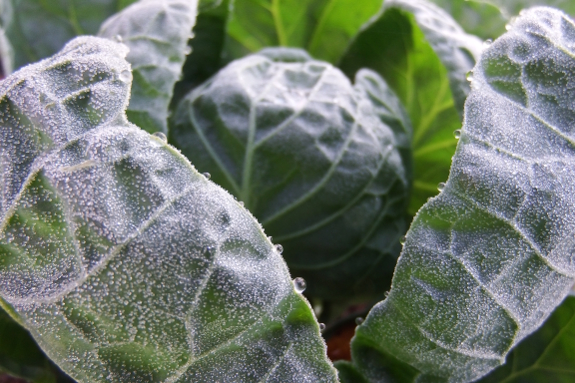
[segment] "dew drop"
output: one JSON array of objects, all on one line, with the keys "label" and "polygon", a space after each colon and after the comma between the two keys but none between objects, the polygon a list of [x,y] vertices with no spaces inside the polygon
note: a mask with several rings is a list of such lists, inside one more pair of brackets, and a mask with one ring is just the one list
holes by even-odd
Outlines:
[{"label": "dew drop", "polygon": [[467,81],[472,82],[473,80],[473,72],[472,70],[466,73],[466,77]]},{"label": "dew drop", "polygon": [[440,182],[439,184],[438,182],[437,189],[441,192],[444,188],[446,184],[445,183],[445,182]]},{"label": "dew drop", "polygon": [[326,329],[326,325],[323,323],[319,323],[319,328],[321,333],[322,332]]},{"label": "dew drop", "polygon": [[116,41],[120,43],[124,42],[123,41],[123,37],[122,36],[118,34],[119,35],[115,35],[114,37],[115,41]]},{"label": "dew drop", "polygon": [[245,205],[243,201],[239,201],[237,202],[241,205],[240,206],[244,207],[244,205]]},{"label": "dew drop", "polygon": [[488,39],[484,41],[482,45],[483,45],[484,48],[486,48],[490,46],[493,42],[493,40],[492,39]]},{"label": "dew drop", "polygon": [[277,244],[276,246],[275,244],[275,248],[278,253],[281,254],[283,253],[283,246],[281,244]]},{"label": "dew drop", "polygon": [[294,288],[297,293],[303,293],[305,290],[307,286],[306,287],[306,282],[303,278],[299,277],[298,277],[293,280],[293,282]]},{"label": "dew drop", "polygon": [[211,174],[209,172],[205,172],[201,174],[203,175],[203,176],[209,180],[211,179]]},{"label": "dew drop", "polygon": [[461,135],[461,131],[462,130],[458,129],[453,132],[455,133],[453,133],[456,139],[460,139]]},{"label": "dew drop", "polygon": [[130,71],[128,70],[123,70],[120,74],[119,76],[119,80],[126,83],[130,81],[132,76]]},{"label": "dew drop", "polygon": [[357,317],[356,319],[355,317],[355,322],[358,326],[359,325],[363,324],[364,320],[365,319],[361,317]]},{"label": "dew drop", "polygon": [[158,138],[164,142],[167,142],[167,138],[165,134],[162,132],[154,132],[153,135],[154,136]]},{"label": "dew drop", "polygon": [[406,241],[406,237],[405,235],[401,237],[400,240],[399,239],[401,245],[404,245]]}]

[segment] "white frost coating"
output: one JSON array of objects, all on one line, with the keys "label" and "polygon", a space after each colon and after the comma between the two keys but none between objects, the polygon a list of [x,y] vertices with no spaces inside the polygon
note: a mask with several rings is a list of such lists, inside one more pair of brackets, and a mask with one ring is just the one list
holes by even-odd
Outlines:
[{"label": "white frost coating", "polygon": [[0,298],[12,307],[49,357],[79,382],[295,382],[336,382],[336,375],[328,360],[309,304],[295,292],[285,264],[252,216],[230,195],[195,171],[188,161],[163,141],[128,123],[124,113],[128,100],[131,76],[125,46],[106,39],[83,37],[72,41],[58,55],[18,71],[0,84],[0,183],[2,195],[0,237]]},{"label": "white frost coating", "polygon": [[414,366],[422,373],[421,379],[432,376],[448,382],[464,382],[476,380],[503,362],[509,349],[538,328],[570,291],[575,279],[575,79],[575,26],[567,15],[549,8],[535,8],[524,13],[507,33],[486,49],[474,71],[472,89],[466,104],[465,122],[449,178],[443,191],[420,210],[407,235],[405,246],[398,263],[389,297],[373,309],[358,333],[377,342],[380,350]]},{"label": "white frost coating", "polygon": [[436,5],[427,1],[415,0],[389,0],[384,2],[384,10],[390,8],[400,8],[412,13],[416,22],[434,51],[447,70],[451,89],[454,99],[459,111],[463,110],[463,105],[470,89],[469,84],[465,78],[467,69],[473,66],[480,55],[483,48],[481,40],[475,36],[466,33],[448,13]]},{"label": "white frost coating", "polygon": [[127,111],[129,120],[150,133],[157,131],[167,133],[168,107],[172,97],[174,84],[179,80],[187,52],[188,42],[196,20],[197,0],[140,0],[104,22],[98,36],[114,39],[120,38],[130,49],[127,59],[132,65],[134,76],[131,100]]}]

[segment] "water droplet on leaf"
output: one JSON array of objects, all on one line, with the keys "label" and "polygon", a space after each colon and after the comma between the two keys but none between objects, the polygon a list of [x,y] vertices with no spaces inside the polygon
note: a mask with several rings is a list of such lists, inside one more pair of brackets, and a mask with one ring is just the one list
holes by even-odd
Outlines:
[{"label": "water droplet on leaf", "polygon": [[303,278],[299,277],[298,277],[293,280],[294,289],[295,289],[297,293],[303,293],[307,287],[306,282]]},{"label": "water droplet on leaf", "polygon": [[122,36],[118,34],[119,35],[115,35],[114,40],[120,43],[124,42],[123,41],[123,37]]},{"label": "water droplet on leaf", "polygon": [[209,180],[210,178],[211,180],[211,174],[209,172],[206,172],[202,173],[203,176]]},{"label": "water droplet on leaf", "polygon": [[283,246],[281,244],[277,244],[276,246],[275,244],[275,248],[278,253],[281,254],[283,253]]},{"label": "water droplet on leaf", "polygon": [[401,237],[400,240],[399,239],[401,245],[404,245],[406,241],[406,237],[405,235]]},{"label": "water droplet on leaf", "polygon": [[154,132],[153,135],[154,136],[158,138],[164,142],[167,142],[167,138],[165,134],[161,132]]},{"label": "water droplet on leaf", "polygon": [[461,131],[462,130],[458,129],[454,131],[454,135],[456,139],[459,139],[461,136]]},{"label": "water droplet on leaf", "polygon": [[321,333],[322,332],[326,329],[326,325],[323,323],[319,323],[319,328]]},{"label": "water droplet on leaf", "polygon": [[357,317],[355,320],[355,322],[357,325],[361,325],[364,321],[365,320],[361,317]]},{"label": "water droplet on leaf", "polygon": [[440,192],[444,189],[445,185],[446,185],[445,182],[442,182],[438,183],[437,187]]},{"label": "water droplet on leaf", "polygon": [[132,77],[131,72],[128,70],[124,70],[120,73],[119,78],[119,80],[126,83],[130,81]]},{"label": "water droplet on leaf", "polygon": [[466,73],[466,77],[467,81],[472,82],[473,80],[473,71],[470,71]]},{"label": "water droplet on leaf", "polygon": [[490,46],[493,42],[493,40],[492,39],[488,39],[484,41],[482,45],[483,45],[484,48],[486,48]]}]

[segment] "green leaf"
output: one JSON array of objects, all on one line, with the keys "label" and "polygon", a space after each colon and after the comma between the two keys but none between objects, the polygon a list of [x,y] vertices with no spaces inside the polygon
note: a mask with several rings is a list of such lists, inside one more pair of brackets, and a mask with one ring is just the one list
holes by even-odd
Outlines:
[{"label": "green leaf", "polygon": [[481,42],[475,37],[466,34],[447,13],[430,3],[414,0],[388,0],[378,15],[373,18],[350,45],[338,66],[351,78],[360,68],[371,68],[383,76],[405,105],[414,127],[413,141],[414,173],[413,189],[409,209],[410,214],[414,214],[430,196],[437,194],[437,184],[447,179],[456,142],[453,132],[461,127],[461,116],[464,102],[469,90],[465,75],[474,66],[474,59],[482,49]]},{"label": "green leaf", "polygon": [[347,0],[235,0],[232,17],[229,28],[230,39],[228,43],[227,51],[231,58],[239,58],[248,53],[252,53],[269,46],[284,46],[305,48],[313,56],[333,63],[339,59],[349,42],[362,26],[381,7],[381,0],[365,0],[359,1]]},{"label": "green leaf", "polygon": [[127,59],[131,63],[134,80],[132,84],[131,97],[127,112],[129,120],[150,133],[159,132],[167,134],[168,108],[173,95],[174,84],[179,80],[187,53],[188,41],[195,23],[197,8],[197,0],[140,0],[104,22],[98,35],[102,37],[121,39],[130,49]]},{"label": "green leaf", "polygon": [[570,0],[475,0],[477,1],[491,4],[500,9],[503,15],[509,19],[515,16],[523,9],[539,5],[540,6],[548,6],[558,8],[573,16],[575,13],[575,3]]},{"label": "green leaf", "polygon": [[293,382],[336,382],[335,371],[327,360],[318,325],[308,304],[294,289],[285,264],[254,218],[231,195],[195,171],[188,161],[166,142],[128,123],[125,115],[131,83],[130,64],[124,59],[129,49],[110,40],[93,37],[76,38],[54,57],[24,68],[0,83],[0,166],[2,170],[0,202],[0,295],[50,358],[78,382]]},{"label": "green leaf", "polygon": [[27,379],[36,382],[55,382],[55,377],[53,372],[51,371],[49,361],[28,332],[16,322],[0,307],[0,373],[4,372],[14,376]]},{"label": "green leaf", "polygon": [[342,299],[380,294],[388,288],[392,271],[400,248],[399,240],[406,228],[404,217],[408,186],[408,172],[402,156],[410,157],[409,147],[411,128],[398,100],[376,73],[367,70],[358,72],[355,86],[337,69],[325,62],[312,60],[306,52],[295,48],[271,48],[233,62],[182,100],[174,116],[171,139],[201,172],[209,172],[214,180],[240,199],[262,223],[266,230],[285,250],[283,254],[293,275],[307,279],[309,295],[329,299]]},{"label": "green leaf", "polygon": [[432,2],[438,5],[448,12],[468,33],[478,36],[483,39],[495,39],[505,32],[505,25],[509,20],[503,15],[498,7],[491,4],[477,1],[461,0],[432,0]]},{"label": "green leaf", "polygon": [[575,381],[575,345],[573,341],[575,337],[575,297],[568,297],[556,310],[540,329],[528,337],[509,353],[505,364],[494,371],[489,375],[476,383],[533,383],[542,382],[569,383]]},{"label": "green leaf", "polygon": [[358,327],[352,345],[352,354],[356,366],[371,381],[381,381],[376,377],[386,373],[392,382],[414,381],[467,382],[480,378],[502,363],[510,349],[540,326],[571,290],[575,276],[575,206],[573,198],[575,194],[575,139],[572,129],[575,122],[575,23],[566,15],[548,7],[529,10],[517,20],[512,29],[486,49],[474,70],[472,90],[466,103],[465,122],[447,183],[443,191],[420,209],[411,226],[394,274],[392,288],[387,299],[374,307],[362,325]]},{"label": "green leaf", "polygon": [[104,20],[136,0],[100,0],[96,1],[76,0],[4,0],[13,4],[13,19],[6,33],[14,49],[16,69],[28,64],[50,56],[57,52],[70,40],[78,35],[95,34]]},{"label": "green leaf", "polygon": [[230,15],[230,10],[233,4],[233,0],[211,1],[206,0],[200,3],[199,13],[197,17],[196,24],[193,29],[194,38],[189,42],[191,49],[191,54],[187,56],[182,72],[182,80],[176,84],[172,101],[172,105],[176,105],[188,92],[202,83],[218,71],[222,67],[224,47],[227,34],[227,27]]}]

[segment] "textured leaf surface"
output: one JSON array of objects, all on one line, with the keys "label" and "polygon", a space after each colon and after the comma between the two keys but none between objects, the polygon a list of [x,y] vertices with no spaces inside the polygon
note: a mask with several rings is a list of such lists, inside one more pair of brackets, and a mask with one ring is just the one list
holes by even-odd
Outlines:
[{"label": "textured leaf surface", "polygon": [[441,194],[426,204],[419,212],[411,226],[395,272],[391,291],[387,299],[375,306],[364,323],[357,329],[352,348],[353,358],[363,373],[374,382],[385,374],[402,383],[407,375],[418,381],[466,382],[479,378],[502,363],[511,347],[538,328],[570,291],[575,277],[575,214],[573,197],[575,193],[575,139],[573,131],[575,120],[575,26],[565,14],[548,8],[536,8],[525,13],[507,33],[488,48],[474,70],[473,89],[466,103],[465,123],[447,184]]},{"label": "textured leaf surface", "polygon": [[269,46],[284,46],[305,48],[312,56],[331,62],[336,62],[344,51],[349,42],[362,26],[381,7],[381,0],[364,0],[360,1],[348,0],[235,0],[232,17],[229,29],[230,40],[228,44],[227,51],[231,58],[239,58],[248,53],[252,53]]},{"label": "textured leaf surface", "polygon": [[57,52],[70,40],[76,36],[88,34],[96,34],[102,22],[110,16],[137,0],[100,0],[96,1],[76,0],[4,0],[14,5],[14,18],[6,32],[15,50],[15,69],[19,68],[25,65],[50,56]]},{"label": "textured leaf surface", "polygon": [[180,103],[174,118],[172,140],[201,172],[210,172],[214,180],[242,200],[260,221],[275,241],[283,245],[285,258],[293,275],[302,276],[307,280],[309,294],[330,299],[381,293],[389,286],[390,277],[400,246],[398,239],[405,231],[404,212],[409,176],[401,155],[408,159],[411,128],[397,99],[377,74],[368,70],[357,73],[355,86],[337,69],[324,62],[313,60],[301,49],[276,48],[263,51],[232,63],[203,85],[197,88]]},{"label": "textured leaf surface", "polygon": [[205,0],[199,4],[199,11],[193,31],[193,39],[188,42],[191,48],[191,54],[187,56],[182,72],[182,79],[176,85],[175,94],[171,105],[176,105],[189,91],[202,83],[217,72],[223,66],[224,56],[224,45],[226,40],[228,23],[230,16],[230,10],[233,5],[234,0],[209,1]]},{"label": "textured leaf surface", "polygon": [[568,297],[549,318],[541,328],[521,342],[507,357],[506,364],[498,368],[485,378],[481,379],[476,383],[544,383],[548,382],[567,383],[575,381],[575,322],[575,297]]},{"label": "textured leaf surface", "polygon": [[19,70],[0,84],[0,157],[1,163],[0,294],[50,358],[79,382],[335,382],[335,372],[325,357],[325,348],[309,305],[294,289],[284,262],[250,214],[228,193],[196,172],[185,158],[163,141],[128,123],[124,113],[128,103],[131,80],[126,46],[105,39],[86,37],[73,40],[57,56]]},{"label": "textured leaf surface", "polygon": [[127,110],[128,119],[146,131],[167,133],[168,107],[172,98],[174,85],[181,77],[182,67],[187,54],[188,42],[195,22],[197,9],[197,0],[141,0],[108,19],[102,26],[98,35],[109,38],[120,38],[130,50],[127,57],[132,67],[133,79],[130,103]]},{"label": "textured leaf surface", "polygon": [[466,34],[447,13],[430,3],[417,0],[391,0],[385,2],[380,14],[369,22],[349,47],[339,66],[351,78],[362,67],[371,68],[383,76],[405,105],[414,127],[413,141],[414,171],[413,190],[409,210],[413,215],[430,196],[437,194],[437,184],[446,180],[456,144],[453,132],[461,127],[461,116],[464,101],[470,89],[464,75],[474,66],[474,59],[481,51],[481,42],[475,37]]}]

